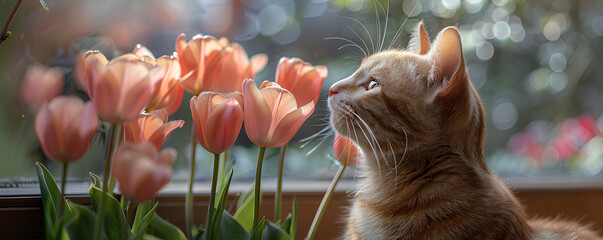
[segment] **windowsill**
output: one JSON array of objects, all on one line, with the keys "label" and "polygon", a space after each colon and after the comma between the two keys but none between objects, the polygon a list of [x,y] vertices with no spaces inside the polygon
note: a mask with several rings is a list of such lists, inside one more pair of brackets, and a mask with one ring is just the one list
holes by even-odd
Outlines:
[{"label": "windowsill", "polygon": [[[603,189],[603,176],[587,177],[562,175],[564,176],[515,177],[499,178],[509,187],[514,190],[560,190],[583,189]],[[289,180],[285,179],[283,183],[283,192],[290,193],[324,193],[330,184],[330,180],[311,180],[301,179]],[[4,197],[35,196],[40,194],[37,182],[26,187],[4,188],[0,188],[0,198]],[[177,196],[185,194],[188,187],[186,182],[171,182],[157,194],[161,196]],[[68,182],[67,187],[67,195],[74,196],[83,195],[87,195],[90,186],[90,182],[84,181],[79,182]],[[252,186],[252,182],[234,181],[231,185],[229,193],[234,194],[246,192]],[[350,179],[343,179],[337,184],[336,192],[350,192],[354,190],[354,181]],[[195,195],[209,195],[210,182],[196,182],[194,186],[194,191]],[[276,189],[276,179],[264,179],[262,188],[264,193],[274,193]]]}]

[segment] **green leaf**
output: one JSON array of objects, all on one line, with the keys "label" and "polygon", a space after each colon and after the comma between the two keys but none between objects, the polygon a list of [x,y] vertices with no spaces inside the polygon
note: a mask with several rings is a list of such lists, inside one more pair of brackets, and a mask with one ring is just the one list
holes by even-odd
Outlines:
[{"label": "green leaf", "polygon": [[102,189],[102,182],[99,176],[91,172],[89,172],[89,174],[91,178],[92,184],[96,187],[100,189]]},{"label": "green leaf", "polygon": [[218,232],[218,239],[244,240],[249,240],[250,236],[246,229],[230,215],[227,211],[223,211],[222,217],[220,225]]},{"label": "green leaf", "polygon": [[144,232],[145,233],[150,221],[153,216],[158,205],[157,203],[149,210],[151,203],[152,202],[148,201],[138,206],[134,222],[134,225],[132,229],[133,239],[137,240],[144,236]]},{"label": "green leaf", "polygon": [[295,239],[297,226],[297,204],[296,197],[294,197],[293,200],[291,223],[291,228],[289,232],[289,233],[293,240]]},{"label": "green leaf", "polygon": [[265,217],[263,217],[259,223],[253,230],[250,240],[260,240],[262,239],[262,235],[265,223]]},{"label": "green leaf", "polygon": [[162,239],[153,235],[149,234],[144,234],[142,238],[144,240],[162,240]]},{"label": "green leaf", "polygon": [[92,236],[93,232],[90,230],[95,228],[96,220],[96,215],[92,210],[82,206],[74,203],[70,203],[70,205],[73,215],[70,222],[68,223],[66,227],[71,239],[91,239],[95,236]]},{"label": "green leaf", "polygon": [[92,202],[95,209],[99,209],[104,195],[106,199],[105,205],[106,204],[103,226],[106,234],[109,239],[129,239],[131,235],[129,224],[121,208],[119,201],[111,195],[106,193],[102,192],[102,190],[94,186],[91,186],[89,192],[91,196]]},{"label": "green leaf", "polygon": [[254,197],[254,191],[255,187],[253,185],[252,188],[246,193],[244,197],[239,199],[238,208],[234,215],[234,218],[250,233],[253,227],[253,219]]},{"label": "green leaf", "polygon": [[289,234],[290,232],[292,219],[291,214],[291,212],[287,217],[283,223],[280,227],[281,229]]},{"label": "green leaf", "polygon": [[179,228],[163,219],[159,215],[155,213],[151,219],[149,225],[149,229],[152,229],[155,235],[164,239],[175,240],[187,240],[186,236]]},{"label": "green leaf", "polygon": [[43,1],[45,0],[39,0],[43,8],[48,12],[49,12],[49,11],[47,4]]},{"label": "green leaf", "polygon": [[266,227],[263,232],[262,236],[262,240],[290,240],[291,238],[289,235],[278,226],[271,222],[267,222]]},{"label": "green leaf", "polygon": [[53,177],[45,166],[37,161],[36,167],[39,183],[46,230],[46,239],[54,239],[57,235],[58,231],[62,231],[63,222],[60,222],[59,217],[59,210],[61,202],[64,204],[64,216],[62,221],[65,221],[71,218],[72,213],[70,208],[66,201],[63,197]]},{"label": "green leaf", "polygon": [[[209,226],[208,230],[209,234],[209,239],[217,239],[217,234],[220,228],[221,218],[222,218],[222,214],[216,214],[218,213],[222,213],[224,210],[226,201],[234,170],[230,169],[226,176],[227,176],[226,183],[222,189],[221,190],[219,197],[220,200],[217,205],[215,210],[213,210],[215,214],[215,217],[211,220],[214,221],[207,226]],[[209,231],[210,227],[212,231]]]}]

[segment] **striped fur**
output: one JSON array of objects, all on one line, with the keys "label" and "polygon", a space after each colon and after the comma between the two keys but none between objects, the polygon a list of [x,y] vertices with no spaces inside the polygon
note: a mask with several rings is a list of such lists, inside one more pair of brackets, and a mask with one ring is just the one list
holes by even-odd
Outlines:
[{"label": "striped fur", "polygon": [[417,51],[392,50],[382,51],[364,59],[358,70],[349,77],[334,84],[331,88],[332,95],[329,99],[332,125],[339,133],[352,139],[359,145],[363,152],[356,196],[348,215],[345,239],[363,240],[370,239],[599,239],[595,233],[577,224],[553,220],[541,220],[529,222],[522,207],[507,187],[490,172],[483,157],[483,147],[485,135],[485,123],[484,110],[477,92],[468,78],[456,28],[444,29],[429,50],[424,49],[431,44],[423,39]]}]

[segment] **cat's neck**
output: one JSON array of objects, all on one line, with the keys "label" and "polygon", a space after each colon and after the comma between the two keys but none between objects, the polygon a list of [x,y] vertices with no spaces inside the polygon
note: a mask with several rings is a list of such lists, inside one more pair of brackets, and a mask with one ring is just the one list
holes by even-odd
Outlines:
[{"label": "cat's neck", "polygon": [[[359,183],[358,195],[377,205],[382,205],[381,209],[386,208],[392,211],[400,211],[417,207],[413,204],[419,199],[436,199],[447,194],[446,192],[453,188],[471,194],[481,188],[487,188],[488,180],[491,176],[490,172],[475,164],[451,146],[444,144],[434,143],[430,146],[395,146],[391,148],[375,151],[363,148],[365,159],[363,163],[361,176]],[[386,198],[390,201],[382,201]]]}]

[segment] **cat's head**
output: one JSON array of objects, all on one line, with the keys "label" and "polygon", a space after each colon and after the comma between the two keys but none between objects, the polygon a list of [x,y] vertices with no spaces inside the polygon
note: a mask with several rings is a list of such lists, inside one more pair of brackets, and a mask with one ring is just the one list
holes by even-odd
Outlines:
[{"label": "cat's head", "polygon": [[[417,148],[432,144],[447,144],[458,150],[472,154],[481,155],[484,131],[483,109],[477,93],[469,80],[463,57],[460,35],[456,27],[448,27],[442,30],[432,45],[422,24],[420,23],[406,50],[387,50],[372,55],[363,60],[357,71],[350,76],[337,82],[330,88],[329,99],[329,106],[331,110],[331,123],[337,132],[354,140],[363,148],[364,152],[377,150],[377,144],[384,152],[393,148]],[[466,147],[472,143],[475,147]]]}]

